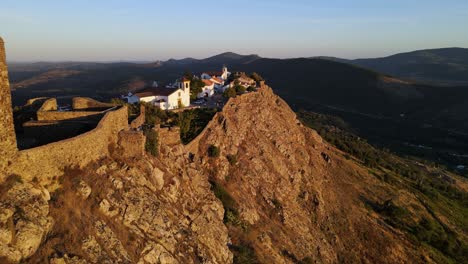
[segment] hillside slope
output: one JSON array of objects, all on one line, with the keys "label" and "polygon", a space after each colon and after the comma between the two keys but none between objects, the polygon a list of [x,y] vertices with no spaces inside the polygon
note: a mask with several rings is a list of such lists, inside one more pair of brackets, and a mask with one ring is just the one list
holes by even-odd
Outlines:
[{"label": "hillside slope", "polygon": [[[284,101],[266,88],[257,93],[231,99],[221,113],[217,114],[199,138],[187,146],[188,150],[195,154],[195,160],[210,178],[215,191],[227,210],[224,220],[228,225],[236,260],[246,258],[257,259],[262,263],[288,263],[301,261],[314,261],[326,263],[347,262],[391,263],[408,262],[414,263],[431,261],[432,251],[416,244],[403,231],[388,225],[383,212],[376,208],[407,208],[406,224],[417,226],[421,219],[434,219],[419,198],[411,189],[402,188],[403,184],[391,184],[370,173],[369,169],[356,160],[343,158],[347,156],[324,142],[316,132],[302,125]],[[208,148],[212,144],[220,149],[220,158],[209,158]],[[256,257],[235,251],[240,248],[252,248]],[[458,226],[450,219],[444,218],[449,226]]]},{"label": "hillside slope", "polygon": [[[408,233],[388,224],[385,213],[406,209],[405,222],[414,227],[423,219],[442,224],[455,235],[456,243],[465,243],[466,231],[443,212],[429,211],[418,196],[401,185],[392,185],[376,177],[356,159],[346,159],[344,154],[327,143],[314,131],[302,125],[287,104],[267,87],[262,87],[259,92],[242,95],[230,100],[196,139],[187,145],[167,146],[163,137],[159,157],[155,158],[148,155],[127,160],[113,155],[82,168],[68,168],[57,178],[26,182],[18,175],[13,175],[0,186],[0,231],[3,235],[0,247],[0,261],[39,263],[49,260],[53,263],[161,263],[294,263],[301,261],[308,263],[419,263],[436,262],[445,257],[430,247],[414,242]],[[47,190],[47,181],[52,181],[61,188]]]},{"label": "hillside slope", "polygon": [[443,48],[441,49],[436,49],[422,50],[397,54],[382,58],[362,59],[352,60],[348,61],[353,64],[358,65],[377,71],[404,79],[412,80],[421,82],[451,85],[468,85],[468,49],[464,48]]}]

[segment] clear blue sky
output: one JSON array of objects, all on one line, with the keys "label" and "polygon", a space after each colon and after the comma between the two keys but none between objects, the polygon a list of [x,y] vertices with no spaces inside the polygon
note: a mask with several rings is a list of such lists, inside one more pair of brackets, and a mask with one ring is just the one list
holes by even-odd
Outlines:
[{"label": "clear blue sky", "polygon": [[7,44],[9,61],[68,60],[93,60],[98,61],[131,60],[149,60],[190,57],[202,58],[226,51],[231,51],[243,54],[258,54],[265,57],[303,57],[325,55],[349,58],[383,56],[398,52],[437,47],[468,47],[468,0],[249,0],[183,1],[139,0],[2,0],[0,7],[0,34]]}]

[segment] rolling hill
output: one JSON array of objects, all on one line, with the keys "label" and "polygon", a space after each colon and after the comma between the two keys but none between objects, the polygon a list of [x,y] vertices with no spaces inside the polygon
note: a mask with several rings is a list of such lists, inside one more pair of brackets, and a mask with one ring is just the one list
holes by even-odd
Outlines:
[{"label": "rolling hill", "polygon": [[408,80],[440,85],[468,85],[468,49],[464,48],[442,48],[440,49],[429,49],[397,54],[388,57],[350,60],[330,57],[321,57],[331,60],[353,64],[368,68],[380,72]]}]

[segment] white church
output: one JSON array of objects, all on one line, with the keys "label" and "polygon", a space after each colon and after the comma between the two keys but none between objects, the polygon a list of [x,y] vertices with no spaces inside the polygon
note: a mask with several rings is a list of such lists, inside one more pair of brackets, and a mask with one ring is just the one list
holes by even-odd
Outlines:
[{"label": "white church", "polygon": [[176,83],[168,87],[158,87],[157,82],[153,83],[153,87],[148,88],[134,94],[130,93],[125,97],[131,104],[140,102],[144,102],[153,104],[163,110],[170,110],[190,106],[190,80],[183,78],[180,80],[176,81]]}]

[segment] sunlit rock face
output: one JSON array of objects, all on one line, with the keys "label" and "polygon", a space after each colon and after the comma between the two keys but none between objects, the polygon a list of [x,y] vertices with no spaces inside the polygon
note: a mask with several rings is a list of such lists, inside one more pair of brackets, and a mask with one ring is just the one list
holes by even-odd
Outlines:
[{"label": "sunlit rock face", "polygon": [[[412,194],[402,193],[381,183],[356,161],[343,158],[343,154],[328,144],[314,131],[302,125],[288,105],[267,86],[262,86],[259,91],[242,95],[229,100],[222,111],[218,113],[198,137],[185,147],[176,141],[166,145],[162,137],[158,158],[147,154],[137,157],[126,157],[109,150],[110,155],[84,165],[70,166],[54,179],[54,187],[50,194],[40,180],[27,182],[19,175],[12,175],[1,185],[0,200],[0,259],[5,262],[56,263],[232,263],[240,249],[250,248],[254,253],[257,261],[263,263],[289,263],[300,262],[334,263],[345,262],[386,263],[423,262],[423,254],[403,237],[364,207],[363,199],[381,200],[392,195],[401,195],[403,200],[411,200]],[[209,153],[209,147],[218,149],[217,156]]]}]

